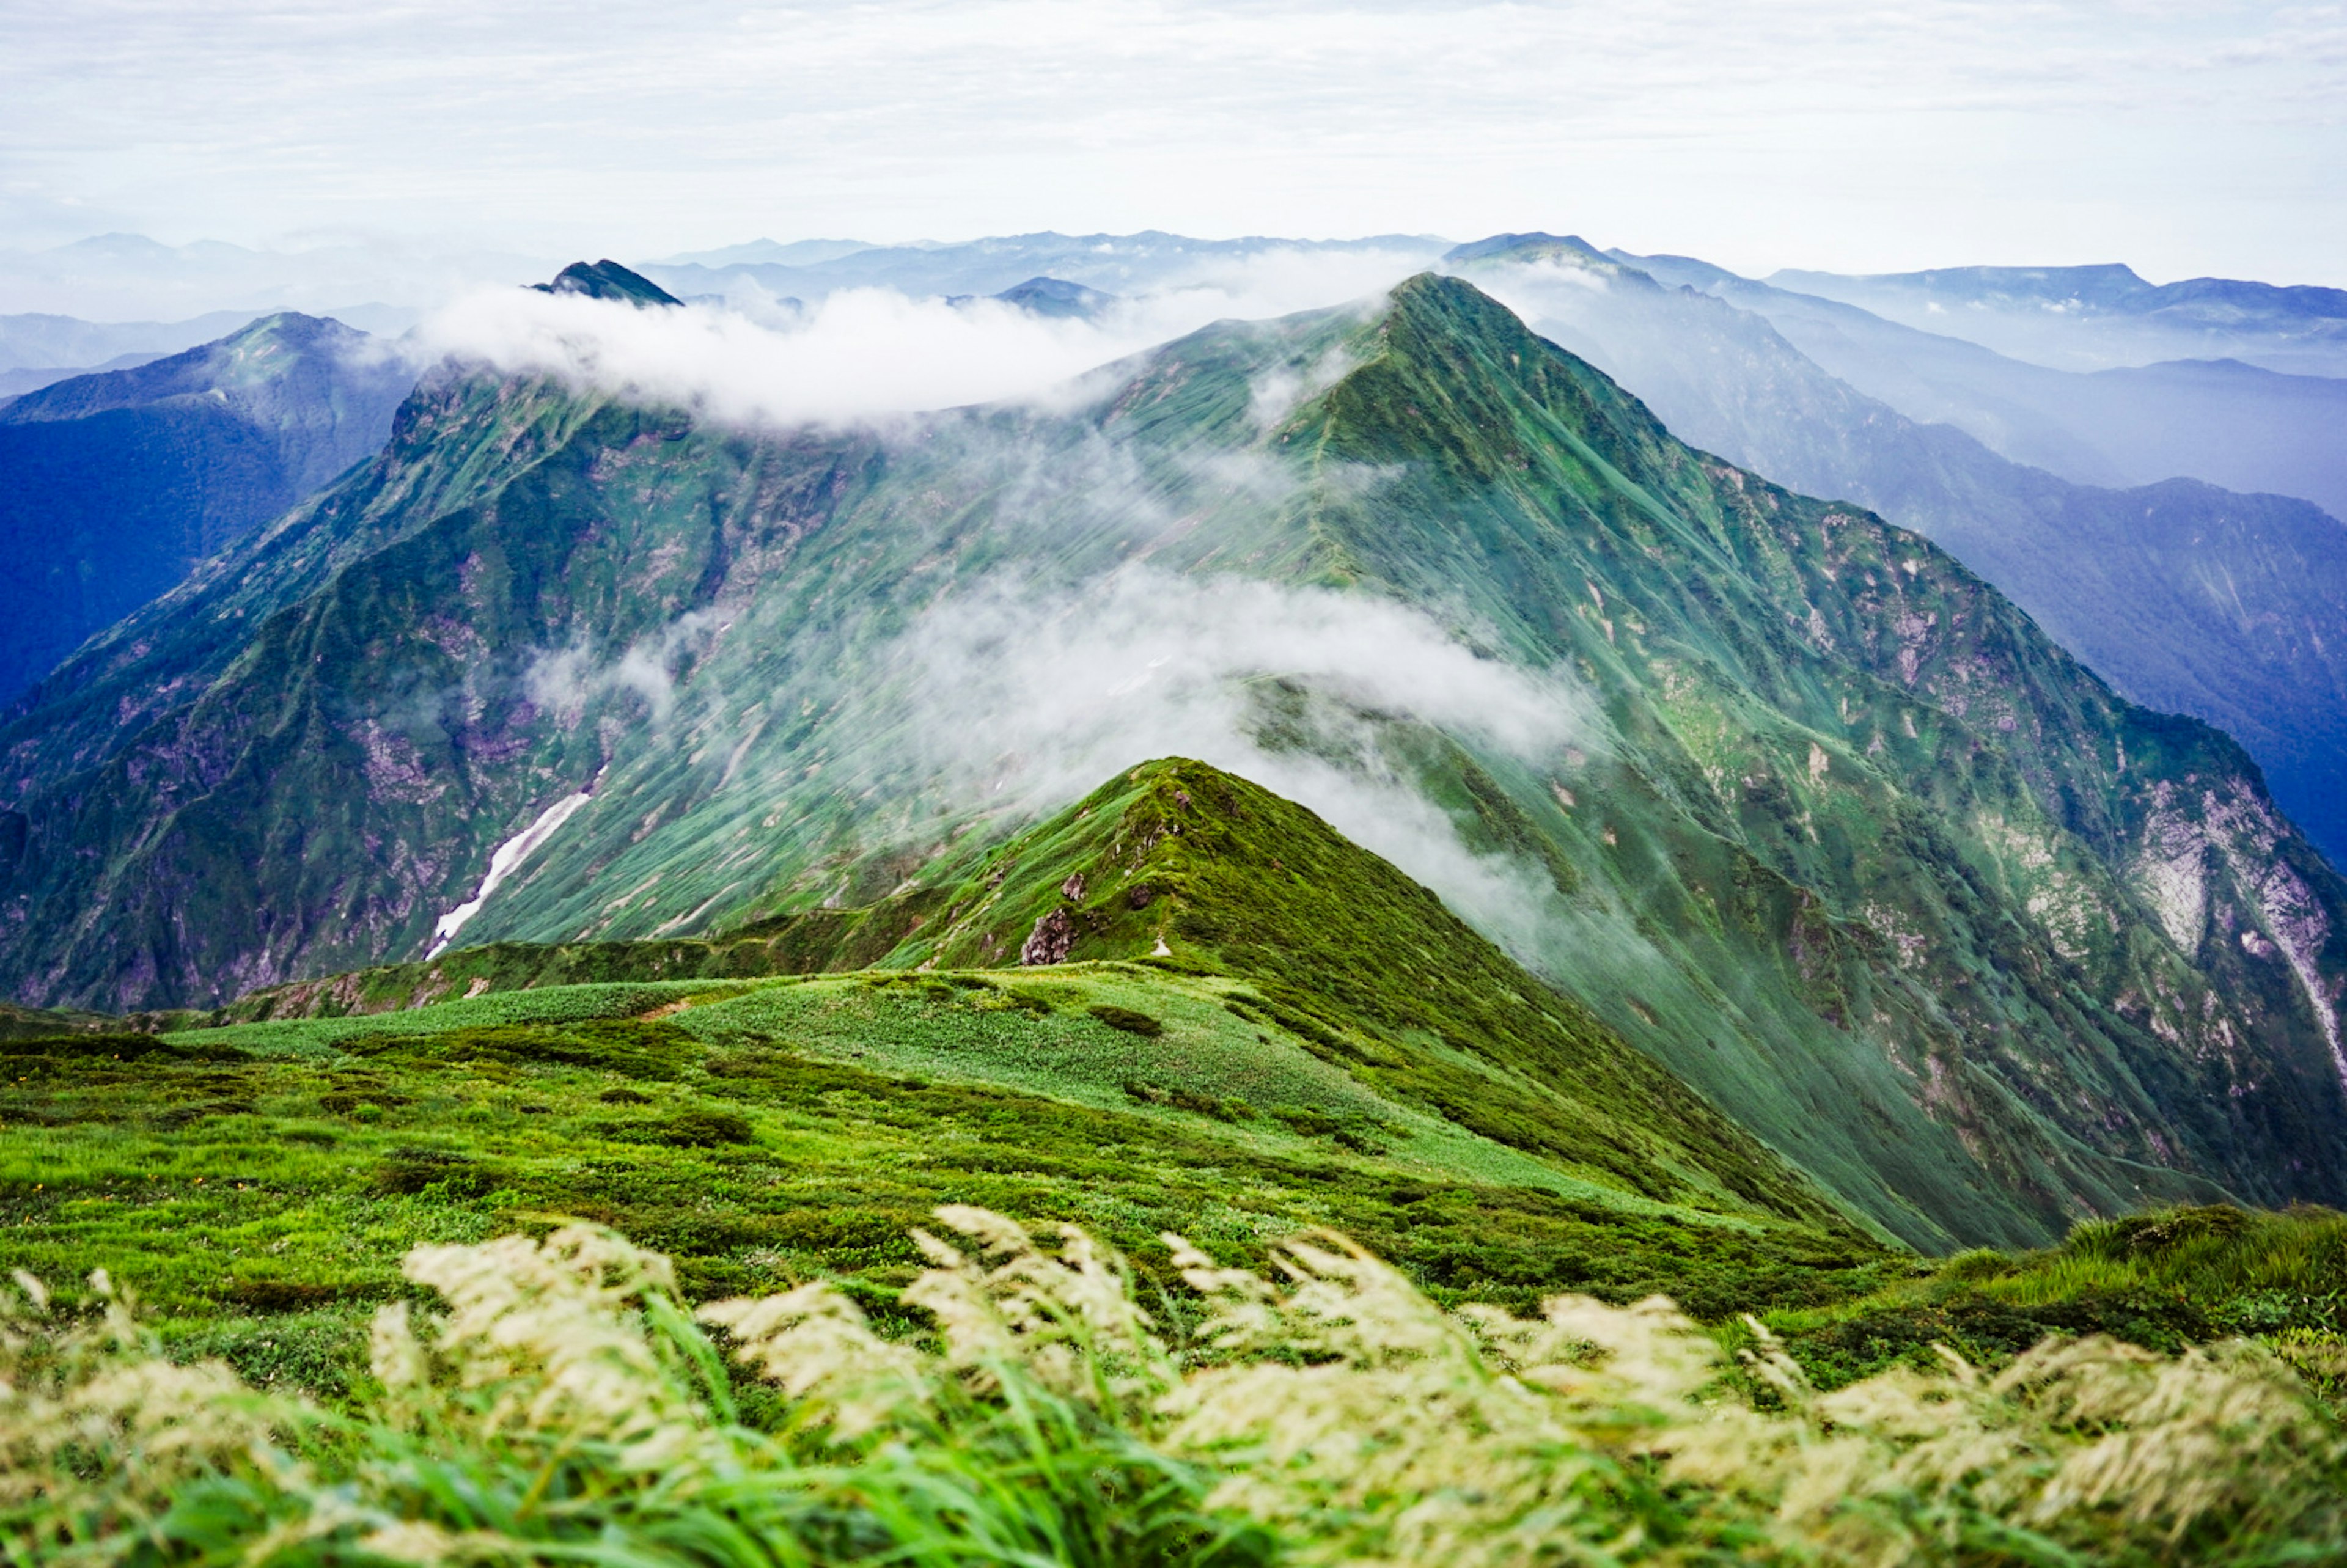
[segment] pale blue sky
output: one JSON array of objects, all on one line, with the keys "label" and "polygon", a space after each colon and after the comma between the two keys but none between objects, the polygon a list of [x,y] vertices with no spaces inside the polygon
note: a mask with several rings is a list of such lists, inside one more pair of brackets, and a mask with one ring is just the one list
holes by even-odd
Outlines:
[{"label": "pale blue sky", "polygon": [[1979,0],[1327,5],[1264,0],[1242,5],[1071,0],[844,5],[348,0],[0,0],[0,247],[49,243],[110,228],[278,245],[307,236],[388,234],[557,253],[651,255],[761,237],[955,238],[1045,228],[1313,235],[1572,229],[1603,243],[1696,253],[1751,272],[1789,264],[1855,271],[1961,263],[2127,260],[2157,280],[2204,272],[2347,285],[2347,17],[2342,5],[1989,3]]}]

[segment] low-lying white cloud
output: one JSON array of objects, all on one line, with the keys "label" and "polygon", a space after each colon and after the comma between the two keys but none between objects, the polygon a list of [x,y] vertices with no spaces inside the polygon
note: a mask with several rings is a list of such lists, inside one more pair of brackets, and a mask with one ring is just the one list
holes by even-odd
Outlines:
[{"label": "low-lying white cloud", "polygon": [[579,296],[502,289],[471,292],[432,316],[409,341],[409,351],[428,361],[451,356],[511,373],[544,374],[643,401],[680,405],[729,423],[783,425],[853,420],[1044,395],[1094,368],[1224,318],[1255,319],[1377,297],[1415,267],[1415,257],[1381,251],[1327,254],[1275,251],[1214,267],[1181,284],[1116,303],[1092,318],[1047,317],[989,298],[954,303],[879,289],[843,290],[802,311],[706,306],[649,310]]},{"label": "low-lying white cloud", "polygon": [[[1078,593],[1038,594],[1008,583],[938,606],[908,640],[905,659],[916,733],[957,794],[1014,810],[1044,808],[1075,798],[1120,769],[1158,755],[1191,755],[1249,778],[1317,812],[1339,830],[1434,889],[1479,928],[1518,953],[1534,952],[1553,891],[1532,867],[1471,850],[1448,817],[1380,748],[1380,733],[1397,720],[1415,721],[1539,766],[1592,741],[1594,712],[1580,685],[1560,671],[1534,671],[1479,653],[1423,612],[1363,595],[1233,579],[1177,578],[1144,569],[1122,573]],[[1281,681],[1310,704],[1308,746],[1266,732],[1266,684]]]},{"label": "low-lying white cloud", "polygon": [[541,652],[523,671],[523,692],[533,706],[566,721],[574,720],[592,700],[607,694],[630,692],[641,700],[653,724],[665,724],[673,710],[679,663],[705,647],[717,628],[715,613],[705,610],[686,612],[660,630],[630,645],[614,659],[600,660],[582,643]]}]

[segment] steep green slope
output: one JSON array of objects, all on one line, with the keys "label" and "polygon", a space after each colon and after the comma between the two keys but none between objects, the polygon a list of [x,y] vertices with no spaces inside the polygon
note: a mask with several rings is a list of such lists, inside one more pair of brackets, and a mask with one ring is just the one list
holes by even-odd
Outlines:
[{"label": "steep green slope", "polygon": [[[1461,264],[1471,277],[1512,301],[1537,330],[1599,365],[1637,395],[1680,438],[1805,493],[1851,499],[1932,538],[2020,605],[2063,646],[2136,702],[2216,723],[2252,753],[2277,801],[2335,863],[2347,850],[2347,802],[2335,786],[2347,761],[2347,530],[2313,505],[2281,495],[2235,494],[2188,479],[2106,490],[2006,460],[1962,430],[1912,420],[1824,370],[1804,354],[1832,319],[1800,333],[1783,302],[1802,301],[1696,263],[1561,250],[1563,242],[1518,238]],[[1637,268],[1718,291],[1718,299],[1651,282]],[[2216,421],[2200,420],[2205,438],[2222,439]],[[1858,311],[1808,300],[1809,305],[1855,317]],[[1604,287],[1563,281],[1563,267]],[[2050,380],[2096,381],[2043,370]],[[1980,354],[1970,345],[1909,335]]]},{"label": "steep green slope", "polygon": [[493,850],[561,806],[565,815],[464,927],[466,941],[671,938],[959,885],[995,841],[1075,799],[1110,764],[1180,749],[1260,780],[1388,857],[1847,1201],[1919,1245],[2050,1238],[2076,1214],[2214,1196],[2339,1198],[2347,1119],[2332,1044],[2347,899],[2229,741],[2122,702],[1991,589],[1926,542],[1852,508],[1797,497],[1681,446],[1617,386],[1460,282],[1419,278],[1375,307],[1215,327],[1097,374],[1061,406],[966,410],[876,432],[752,433],[542,383],[444,375],[410,400],[384,457],[77,656],[6,731],[0,972],[29,1002],[178,1006],[425,952],[443,915],[475,897]]},{"label": "steep green slope", "polygon": [[381,447],[395,408],[414,384],[413,371],[390,355],[369,354],[365,335],[331,321],[287,313],[263,318],[219,341],[129,369],[71,377],[0,405],[0,540],[12,567],[0,587],[0,702],[15,696],[88,637],[179,582],[200,561]]}]

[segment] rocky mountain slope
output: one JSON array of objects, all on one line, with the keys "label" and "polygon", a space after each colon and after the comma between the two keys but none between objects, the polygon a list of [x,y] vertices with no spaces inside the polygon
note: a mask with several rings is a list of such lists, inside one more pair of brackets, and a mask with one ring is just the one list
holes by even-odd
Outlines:
[{"label": "rocky mountain slope", "polygon": [[1846,497],[1929,536],[2015,600],[2066,649],[2138,702],[2213,723],[2247,745],[2283,807],[2335,859],[2347,854],[2347,806],[2336,786],[2347,762],[2347,529],[2312,506],[2280,496],[2235,494],[2186,479],[2118,491],[2079,485],[2002,458],[1958,429],[1911,420],[1826,372],[1761,317],[1725,299],[1656,283],[1629,259],[1602,255],[1578,241],[1518,235],[1460,264],[1514,302],[1545,334],[1590,358],[1645,400],[1682,438],[1809,494]]},{"label": "rocky mountain slope", "polygon": [[88,636],[181,580],[192,567],[379,449],[415,374],[395,357],[369,353],[367,335],[325,319],[286,313],[263,318],[212,343],[128,369],[67,378],[0,405],[0,538],[12,566],[0,588],[0,702],[15,696]]},{"label": "rocky mountain slope", "polygon": [[[1104,750],[1146,756],[1185,736],[1380,853],[1875,1224],[1922,1245],[2048,1236],[2072,1214],[2217,1194],[2337,1201],[2347,1120],[2335,1035],[2347,895],[2224,735],[2120,700],[1993,589],[1929,543],[1847,505],[1803,498],[1681,444],[1618,386],[1461,281],[1419,277],[1375,308],[1214,327],[1093,377],[1059,405],[971,410],[873,430],[749,432],[544,381],[436,375],[404,406],[384,455],[79,652],[1,733],[0,974],[25,1002],[119,1007],[215,1002],[253,987],[423,954],[505,844],[538,826],[464,928],[464,940],[667,938],[963,886],[1003,835],[1079,798]],[[1010,965],[1037,933],[1012,918],[986,957]]]}]

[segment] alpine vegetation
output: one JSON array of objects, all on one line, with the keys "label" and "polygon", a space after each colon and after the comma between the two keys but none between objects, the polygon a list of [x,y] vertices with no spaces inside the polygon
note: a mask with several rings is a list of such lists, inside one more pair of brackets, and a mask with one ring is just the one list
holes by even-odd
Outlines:
[{"label": "alpine vegetation", "polygon": [[21,1274],[0,1326],[0,1538],[15,1563],[444,1563],[564,1561],[673,1565],[854,1563],[1149,1564],[1595,1563],[2234,1564],[2324,1560],[2347,1532],[2347,1434],[2281,1364],[2238,1340],[2165,1357],[2103,1338],[2045,1343],[1991,1378],[1947,1350],[1938,1377],[1902,1368],[1822,1394],[1763,1330],[1737,1365],[1664,1296],[1624,1307],[1558,1294],[1532,1316],[1440,1308],[1378,1258],[1331,1234],[1287,1241],[1266,1276],[1166,1236],[1177,1278],[1144,1304],[1130,1268],[1073,1225],[1037,1235],[1000,1214],[958,1206],[915,1237],[928,1266],[903,1294],[919,1331],[892,1339],[830,1285],[686,1307],[667,1260],[593,1225],[412,1251],[405,1270],[416,1293],[375,1313],[364,1392],[342,1409],[253,1388],[220,1362],[174,1363],[118,1293],[92,1317],[55,1314],[39,1282]]}]

